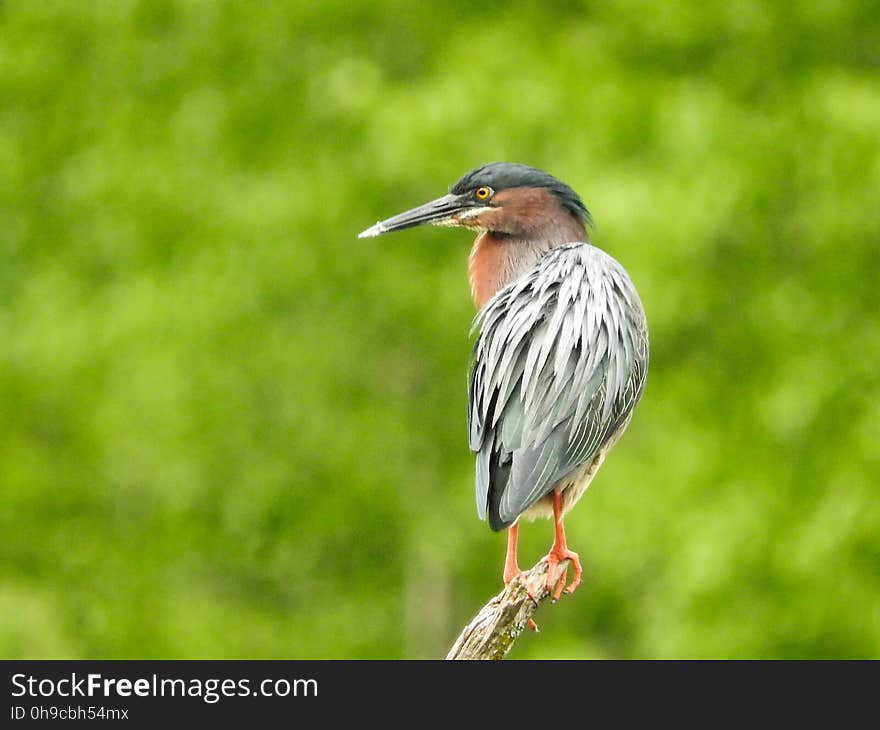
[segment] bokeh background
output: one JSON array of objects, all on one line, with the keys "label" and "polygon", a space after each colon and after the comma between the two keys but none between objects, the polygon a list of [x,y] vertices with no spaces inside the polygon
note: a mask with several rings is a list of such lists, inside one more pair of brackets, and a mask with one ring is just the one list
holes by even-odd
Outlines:
[{"label": "bokeh background", "polygon": [[[521,638],[511,657],[879,657],[880,651],[880,15],[876,2],[446,2],[51,1],[5,0],[0,7],[0,651],[4,658],[418,658],[442,656],[462,626],[499,587],[505,539],[476,519],[465,429],[466,377],[472,307],[465,278],[469,233],[431,228],[363,241],[355,234],[375,221],[439,195],[465,171],[492,160],[520,161],[546,169],[578,189],[598,221],[593,240],[623,261],[640,290],[651,324],[652,360],[646,392],[631,427],[568,522],[571,545],[581,553],[587,577],[578,594],[538,613],[542,633]],[[523,529],[522,561],[529,566],[550,546],[551,525],[542,521]]]}]

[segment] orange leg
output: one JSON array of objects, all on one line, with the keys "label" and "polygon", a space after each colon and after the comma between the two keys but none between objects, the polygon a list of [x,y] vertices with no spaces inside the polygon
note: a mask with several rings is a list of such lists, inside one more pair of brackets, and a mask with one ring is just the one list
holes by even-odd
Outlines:
[{"label": "orange leg", "polygon": [[[518,523],[514,523],[508,530],[508,538],[503,579],[506,586],[516,578],[524,575],[523,571],[519,568],[517,557],[518,533]],[[527,623],[529,629],[535,632],[539,631],[536,623],[530,618]],[[535,597],[532,593],[527,583],[523,579],[523,585],[530,598],[534,601]]]},{"label": "orange leg", "polygon": [[[505,586],[509,585],[512,581],[518,577],[522,577],[526,574],[519,568],[517,557],[518,535],[518,523],[514,523],[508,530],[508,535],[507,546],[503,579]],[[524,579],[522,583],[531,599],[535,601],[535,596]]]},{"label": "orange leg", "polygon": [[518,533],[518,523],[514,523],[508,530],[508,536],[506,556],[503,576],[503,580],[506,586],[514,579],[524,572],[519,568],[517,557]]},{"label": "orange leg", "polygon": [[[555,537],[553,545],[547,556],[548,563],[547,584],[547,589],[552,592],[553,601],[558,600],[564,588],[567,594],[573,593],[581,581],[582,569],[578,554],[568,549],[565,534],[563,522],[563,499],[561,493],[553,492],[553,505],[555,529]],[[561,575],[556,577],[557,567],[563,560],[569,560],[575,572],[574,578],[566,589],[565,584],[567,580],[567,569],[563,570]]]}]

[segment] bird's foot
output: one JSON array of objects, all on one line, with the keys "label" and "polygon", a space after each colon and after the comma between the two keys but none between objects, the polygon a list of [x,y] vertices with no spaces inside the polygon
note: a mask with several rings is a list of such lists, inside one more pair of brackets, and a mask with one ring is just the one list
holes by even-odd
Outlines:
[{"label": "bird's foot", "polygon": [[[583,571],[578,554],[566,548],[554,547],[547,556],[548,566],[546,588],[550,592],[553,603],[559,599],[563,591],[567,594],[573,593],[580,584]],[[574,570],[574,576],[571,583],[566,587],[568,575],[568,565],[557,575],[557,569],[560,563],[569,560]]]},{"label": "bird's foot", "polygon": [[[537,606],[538,602],[537,598],[531,588],[527,579],[527,573],[523,571],[515,564],[505,567],[503,578],[505,586],[509,586],[511,582],[518,580],[526,592],[531,601]],[[526,625],[532,632],[539,633],[539,628],[533,619],[528,618]]]},{"label": "bird's foot", "polygon": [[511,569],[506,569],[503,578],[504,583],[506,587],[510,585],[510,583],[518,579],[525,590],[528,596],[534,603],[538,603],[537,598],[530,586],[528,580],[528,573],[519,569],[519,568],[515,566]]}]

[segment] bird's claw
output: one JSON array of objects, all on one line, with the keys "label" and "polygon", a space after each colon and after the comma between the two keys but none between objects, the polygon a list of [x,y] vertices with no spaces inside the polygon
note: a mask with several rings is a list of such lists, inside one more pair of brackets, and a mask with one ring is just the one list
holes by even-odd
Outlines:
[{"label": "bird's claw", "polygon": [[[546,585],[546,589],[550,592],[552,601],[555,602],[560,598],[563,591],[567,594],[572,594],[580,584],[583,571],[578,554],[567,549],[552,552],[547,556],[548,566]],[[571,583],[567,587],[568,565],[557,573],[557,568],[561,562],[569,560],[575,572]]]}]

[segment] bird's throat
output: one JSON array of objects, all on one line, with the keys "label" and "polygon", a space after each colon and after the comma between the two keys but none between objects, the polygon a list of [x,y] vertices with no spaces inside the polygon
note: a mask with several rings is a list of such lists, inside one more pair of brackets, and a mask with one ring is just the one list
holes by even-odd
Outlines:
[{"label": "bird's throat", "polygon": [[485,303],[504,285],[505,273],[508,266],[509,253],[506,249],[507,243],[505,239],[494,236],[491,232],[484,232],[477,237],[472,248],[469,259],[469,278],[472,297],[478,309],[482,308]]},{"label": "bird's throat", "polygon": [[534,265],[554,247],[573,239],[564,239],[556,243],[546,239],[535,239],[531,240],[499,235],[489,231],[482,233],[476,238],[469,257],[469,278],[472,297],[478,309],[482,308],[498,291]]}]

